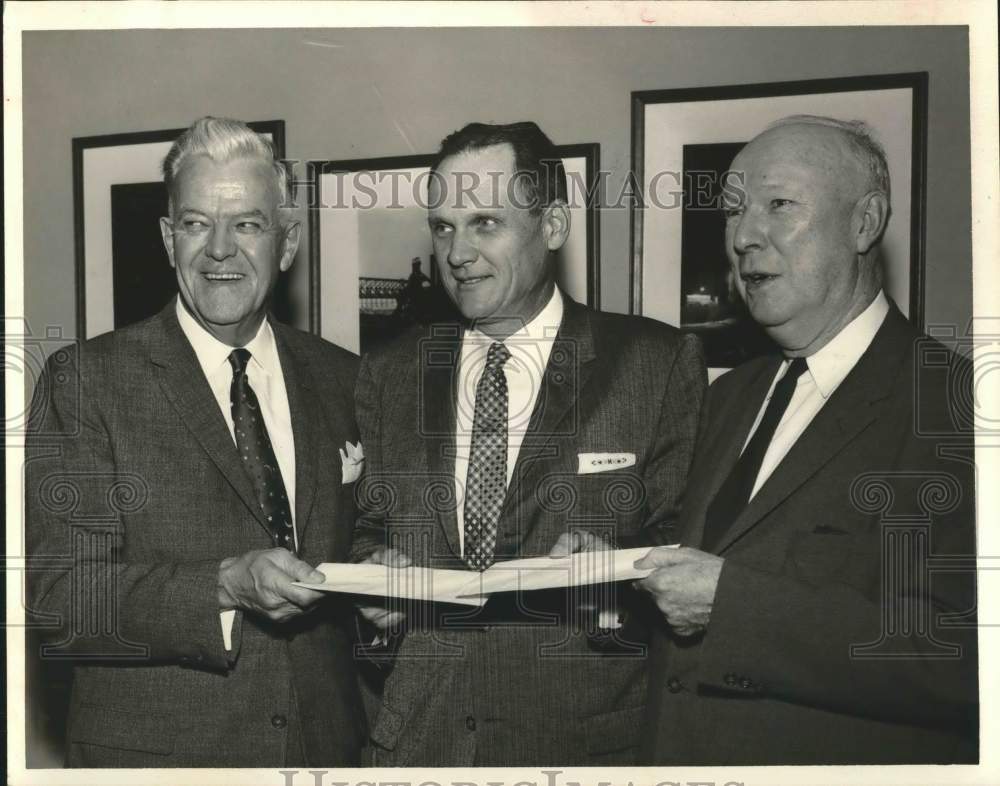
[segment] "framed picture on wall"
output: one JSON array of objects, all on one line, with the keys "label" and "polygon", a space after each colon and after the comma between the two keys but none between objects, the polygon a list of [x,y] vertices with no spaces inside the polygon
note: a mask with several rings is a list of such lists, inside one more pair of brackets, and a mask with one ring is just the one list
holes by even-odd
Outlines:
[{"label": "framed picture on wall", "polygon": [[[362,353],[402,332],[408,325],[452,320],[457,316],[439,282],[427,221],[427,191],[431,154],[358,160],[310,162],[310,252],[311,330],[338,345]],[[599,227],[595,196],[599,167],[599,144],[557,146],[567,176],[571,217],[570,236],[558,257],[558,283],[571,298],[595,306],[599,305]]]},{"label": "framed picture on wall", "polygon": [[[185,128],[73,138],[72,145],[77,309],[77,336],[90,338],[154,315],[176,294],[176,277],[168,262],[159,227],[159,218],[167,214],[167,197],[160,166],[172,143]],[[284,121],[249,122],[248,126],[272,140],[279,158],[284,156]],[[282,318],[283,305],[287,300],[285,277],[275,296],[275,309]]]},{"label": "framed picture on wall", "polygon": [[809,114],[866,122],[886,150],[892,187],[892,214],[881,245],[886,292],[913,323],[922,328],[923,306],[927,85],[927,72],[639,92],[632,92],[632,166],[643,197],[642,207],[632,207],[632,262],[630,276],[630,312],[649,316],[698,334],[703,340],[710,368],[727,369],[771,348],[769,340],[750,319],[733,287],[724,242],[725,219],[720,204],[722,177],[741,148],[768,124],[791,114]]}]

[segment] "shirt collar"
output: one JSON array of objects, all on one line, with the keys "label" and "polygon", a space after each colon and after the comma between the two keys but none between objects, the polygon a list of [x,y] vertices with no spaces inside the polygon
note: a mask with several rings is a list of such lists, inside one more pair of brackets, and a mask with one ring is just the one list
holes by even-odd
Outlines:
[{"label": "shirt collar", "polygon": [[[219,340],[198,323],[183,305],[179,296],[176,301],[176,310],[178,321],[182,330],[193,348],[205,376],[209,378],[224,365],[228,368],[228,358],[233,348]],[[280,373],[280,368],[274,334],[268,320],[265,318],[253,339],[244,346],[251,354],[251,364],[255,365],[268,376]]]},{"label": "shirt collar", "polygon": [[[563,297],[558,286],[553,288],[553,293],[545,307],[531,320],[510,336],[506,341],[512,341],[512,346],[519,344],[529,346],[540,341],[554,341],[562,321],[564,310],[564,304]],[[493,339],[479,330],[471,329],[465,334],[468,338],[476,342],[488,342],[492,343]]]},{"label": "shirt collar", "polygon": [[881,290],[870,305],[844,328],[830,341],[815,353],[806,358],[810,374],[824,399],[829,397],[854,367],[870,345],[889,311],[888,301]]}]

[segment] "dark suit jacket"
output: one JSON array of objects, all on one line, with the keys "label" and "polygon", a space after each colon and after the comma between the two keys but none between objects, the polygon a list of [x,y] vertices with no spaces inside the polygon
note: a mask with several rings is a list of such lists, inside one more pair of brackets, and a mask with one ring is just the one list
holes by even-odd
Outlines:
[{"label": "dark suit jacket", "polygon": [[[970,381],[969,364],[928,339],[922,339],[893,305],[871,345],[713,551],[725,558],[707,631],[700,639],[672,638],[663,626],[653,645],[649,704],[640,763],[700,765],[961,762],[976,761],[977,693],[974,554],[974,484],[970,433],[963,419],[961,389]],[[774,357],[754,360],[721,377],[711,386],[680,525],[682,543],[699,548],[707,505],[734,464],[781,360]]]},{"label": "dark suit jacket", "polygon": [[[584,631],[589,619],[578,612],[581,598],[609,600],[612,589],[607,585],[588,594],[550,591],[498,594],[476,615],[441,619],[446,611],[425,606],[410,609],[405,633],[371,730],[375,765],[552,765],[630,762],[634,756],[645,689],[644,649],[625,646],[596,650]],[[571,527],[588,528],[609,538],[633,536],[649,523],[674,521],[688,469],[705,385],[705,372],[699,342],[653,320],[599,313],[566,299],[563,319],[506,496],[497,544],[497,559],[546,555],[561,534]],[[426,336],[417,331],[362,362],[356,399],[368,465],[359,495],[367,516],[358,539],[393,545],[410,553],[417,564],[465,570],[459,551],[454,484],[455,370],[461,347],[461,330],[453,325]],[[578,453],[634,452],[635,466],[595,474],[578,474]]]},{"label": "dark suit jacket", "polygon": [[[173,301],[155,318],[54,353],[36,392],[26,477],[30,607],[48,617],[50,643],[45,658],[72,658],[75,665],[68,729],[69,763],[75,766],[280,766],[299,757],[285,745],[302,745],[309,764],[345,766],[357,762],[365,728],[348,636],[341,628],[347,612],[333,600],[284,628],[237,613],[231,653],[224,650],[216,590],[219,563],[225,558],[272,546],[251,487],[218,406],[191,347],[179,327]],[[296,458],[296,519],[301,558],[313,564],[346,558],[350,550],[354,512],[351,485],[342,485],[339,448],[357,439],[352,396],[357,358],[329,343],[272,321],[289,400]]]}]

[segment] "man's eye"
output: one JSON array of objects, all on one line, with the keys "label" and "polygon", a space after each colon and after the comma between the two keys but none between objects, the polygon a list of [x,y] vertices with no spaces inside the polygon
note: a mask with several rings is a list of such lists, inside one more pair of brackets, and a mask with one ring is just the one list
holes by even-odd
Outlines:
[{"label": "man's eye", "polygon": [[723,206],[722,211],[727,221],[739,217],[743,212],[743,206]]},{"label": "man's eye", "polygon": [[446,224],[441,223],[432,225],[432,231],[435,236],[443,237],[448,234],[452,231],[452,227]]},{"label": "man's eye", "polygon": [[254,221],[241,221],[236,226],[236,230],[244,234],[256,234],[261,232],[264,230],[264,226],[260,222]]},{"label": "man's eye", "polygon": [[193,232],[197,232],[206,230],[208,226],[206,222],[198,219],[186,219],[182,221],[182,226],[186,231]]},{"label": "man's eye", "polygon": [[497,220],[491,217],[487,217],[479,217],[476,221],[477,227],[484,229],[491,229],[495,228],[498,224]]},{"label": "man's eye", "polygon": [[780,198],[776,198],[771,200],[770,205],[772,209],[780,209],[789,206],[793,204],[792,200]]}]

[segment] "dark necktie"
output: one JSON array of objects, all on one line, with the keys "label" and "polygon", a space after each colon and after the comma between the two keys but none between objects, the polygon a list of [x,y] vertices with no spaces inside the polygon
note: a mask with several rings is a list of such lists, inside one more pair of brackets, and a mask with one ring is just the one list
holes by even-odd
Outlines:
[{"label": "dark necktie", "polygon": [[710,550],[723,536],[748,503],[765,455],[772,438],[791,400],[799,378],[808,368],[805,358],[795,358],[788,367],[785,374],[777,383],[758,427],[707,509],[704,533],[702,543],[705,550]]},{"label": "dark necktie", "polygon": [[236,443],[244,467],[252,482],[259,505],[267,520],[274,545],[295,551],[292,516],[279,466],[269,437],[258,400],[250,384],[246,370],[252,354],[244,348],[232,350],[228,358],[233,370],[233,377],[230,393],[231,407]]},{"label": "dark necktie", "polygon": [[500,515],[506,494],[508,390],[503,366],[510,356],[509,350],[501,343],[494,342],[489,348],[485,368],[477,384],[473,428],[465,492],[464,515],[464,559],[473,570],[484,571],[493,563]]}]

